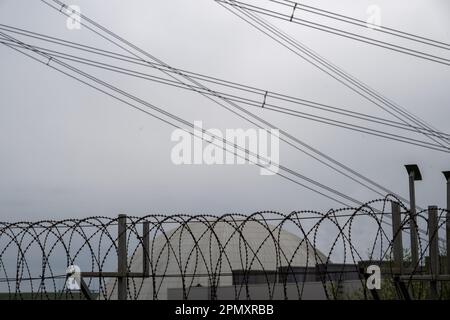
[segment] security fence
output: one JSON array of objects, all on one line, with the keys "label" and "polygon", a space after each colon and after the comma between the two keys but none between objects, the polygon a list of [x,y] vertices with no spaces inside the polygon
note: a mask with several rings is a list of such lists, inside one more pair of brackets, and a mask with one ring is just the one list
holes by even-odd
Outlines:
[{"label": "security fence", "polygon": [[[449,211],[433,207],[413,213],[394,196],[389,195],[356,208],[344,208],[325,212],[311,211],[296,211],[286,214],[270,211],[257,212],[249,215],[238,214],[212,215],[165,215],[153,214],[141,217],[120,215],[116,218],[96,217],[51,221],[0,223],[0,296],[7,299],[333,299],[447,299],[450,261],[448,255]],[[402,246],[405,240],[416,239],[417,245]]]}]

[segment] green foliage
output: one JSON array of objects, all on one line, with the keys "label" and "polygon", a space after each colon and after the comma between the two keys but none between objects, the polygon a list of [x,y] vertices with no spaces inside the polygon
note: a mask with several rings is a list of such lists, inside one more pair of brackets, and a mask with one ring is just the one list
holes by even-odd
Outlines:
[{"label": "green foliage", "polygon": [[[430,281],[424,281],[412,280],[405,283],[412,299],[417,300],[426,300],[431,299],[432,295],[431,296]],[[383,274],[381,281],[381,289],[377,291],[378,295],[381,300],[398,300],[399,296],[396,289],[393,278]],[[450,282],[446,281],[438,281],[438,299],[445,300],[450,300]],[[345,297],[347,299],[361,300],[362,299],[373,299],[372,295],[368,289],[364,286],[359,290],[355,291]],[[405,266],[411,265],[411,253],[409,249],[404,249],[403,258]],[[382,261],[384,262],[392,262],[392,256],[390,253],[387,258]]]}]

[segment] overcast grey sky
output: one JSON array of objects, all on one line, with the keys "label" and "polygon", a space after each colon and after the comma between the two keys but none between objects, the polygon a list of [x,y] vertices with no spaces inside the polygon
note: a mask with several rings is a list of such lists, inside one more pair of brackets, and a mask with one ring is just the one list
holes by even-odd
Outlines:
[{"label": "overcast grey sky", "polygon": [[[284,212],[307,209],[325,210],[339,205],[278,176],[261,176],[256,166],[177,166],[171,163],[170,154],[174,142],[169,141],[173,128],[78,83],[2,45],[0,49],[0,220],[27,220],[98,215],[114,216],[120,213],[139,215],[154,213],[204,213],[221,214],[231,212],[249,213],[259,210],[276,210]],[[332,105],[387,118],[387,114],[234,16],[212,0],[130,1],[109,0],[73,1],[67,4],[77,4],[83,13],[162,60],[176,67]],[[269,19],[278,27],[413,113],[444,132],[449,132],[450,104],[450,68],[445,66],[357,42],[285,22]],[[374,137],[268,111],[254,109],[255,113],[402,196],[407,196],[407,176],[403,164],[418,163],[425,179],[417,185],[418,205],[445,205],[445,184],[441,171],[450,169],[450,158],[448,154]],[[446,0],[356,1],[310,0],[301,2],[365,20],[367,6],[377,4],[382,10],[382,25],[450,43],[450,3]],[[102,77],[154,104],[190,121],[202,120],[206,128],[251,128],[249,124],[196,94],[143,81],[121,77],[105,72],[96,72]],[[0,0],[0,23],[120,52],[111,45],[86,29],[68,30],[63,16],[36,0]],[[281,146],[280,163],[362,201],[370,201],[378,196],[322,166],[312,159],[286,146]]]}]

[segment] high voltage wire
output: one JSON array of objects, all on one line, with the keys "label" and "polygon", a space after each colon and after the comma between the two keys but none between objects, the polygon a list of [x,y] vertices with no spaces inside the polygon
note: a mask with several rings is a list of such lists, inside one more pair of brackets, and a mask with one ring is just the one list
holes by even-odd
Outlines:
[{"label": "high voltage wire", "polygon": [[315,29],[347,38],[386,49],[405,54],[437,63],[448,66],[450,66],[450,59],[445,58],[430,54],[420,51],[397,45],[387,42],[371,38],[336,28],[314,22],[309,20],[297,18],[289,14],[285,14],[258,6],[239,1],[231,0],[215,0],[215,1],[229,5],[238,7],[241,9],[247,10],[275,18],[294,23]]},{"label": "high voltage wire", "polygon": [[450,50],[450,44],[414,34],[406,32],[390,27],[375,24],[348,16],[340,14],[312,6],[288,0],[268,0],[268,1],[292,8],[294,15],[296,10],[303,11],[322,16],[339,21],[358,26],[365,28],[369,28],[374,31],[387,34],[427,45],[446,50]]},{"label": "high voltage wire", "polygon": [[[303,59],[336,80],[395,117],[407,124],[409,120],[425,128],[432,128],[428,124],[412,115],[406,110],[381,95],[377,92],[320,56],[315,52],[286,34],[263,19],[241,9],[232,7],[241,14],[237,13],[220,3],[218,4],[254,27]],[[391,111],[387,110],[386,108],[393,110]],[[404,116],[407,120],[403,119]],[[310,60],[311,58],[314,62]]]},{"label": "high voltage wire", "polygon": [[[312,50],[280,30],[263,19],[243,10],[234,8],[242,14],[241,16],[220,3],[219,4],[223,7],[285,47],[336,80],[343,84],[390,114],[401,120],[402,118],[394,113],[388,111],[385,107],[389,108],[403,116],[408,120],[427,128],[432,128],[427,124],[422,120],[413,115],[404,108],[386,98],[359,80],[344,71],[322,57]],[[318,63],[328,70],[325,70],[316,64]],[[316,63],[310,61],[308,58],[313,59]],[[404,124],[409,123],[403,119]],[[352,85],[357,87],[353,89]],[[377,101],[370,99],[375,98]],[[371,98],[367,97],[367,93]],[[247,18],[243,17],[244,14]],[[253,22],[249,21],[250,18]],[[255,22],[259,27],[254,24]],[[359,88],[362,92],[358,91]]]},{"label": "high voltage wire", "polygon": [[[229,93],[219,92],[222,96],[226,95],[228,99],[232,100],[238,98],[236,101],[254,106],[279,108],[279,106],[272,103],[268,102],[269,99],[292,103],[310,108],[328,112],[388,126],[417,133],[419,131],[434,136],[445,137],[448,141],[449,134],[407,125],[403,123],[391,120],[332,106],[266,90],[238,83],[180,69],[174,69],[189,75],[193,78],[229,88],[238,90],[260,96],[260,100],[256,100],[248,98],[238,97]],[[53,43],[86,52],[117,60],[131,63],[136,65],[174,73],[175,71],[153,62],[142,63],[141,60],[134,57],[120,54],[105,50],[76,43],[13,27],[0,24],[0,29],[33,38]],[[45,48],[36,46],[39,49],[58,54],[62,57],[69,57],[92,62],[91,60]],[[153,77],[155,81],[160,80],[164,81],[171,86],[178,82],[171,80],[146,74],[138,73],[146,76]],[[297,110],[282,108],[280,109],[292,112],[298,112]],[[199,86],[194,89],[203,90]],[[129,68],[123,70],[132,71]],[[107,65],[111,67],[115,66]]]},{"label": "high voltage wire", "polygon": [[[85,20],[92,24],[97,28],[98,28],[109,35],[122,42],[141,53],[149,57],[158,62],[162,63],[162,61],[149,54],[143,50],[139,48],[122,38],[118,36],[106,28],[78,12],[72,10],[72,13],[77,14]],[[67,5],[62,2],[58,0],[40,0],[47,5],[69,17],[69,13],[63,12],[62,8],[67,8]],[[89,27],[87,28],[103,38],[116,45],[120,48],[130,53],[130,51],[113,40],[109,39],[98,32]],[[179,71],[166,64],[163,64],[172,70]],[[176,72],[182,76],[186,79],[190,79],[180,72]],[[47,2],[51,1],[59,6],[56,7]],[[142,57],[135,56],[141,59],[146,62]],[[388,100],[384,98],[386,102]]]},{"label": "high voltage wire", "polygon": [[[402,123],[394,121],[348,110],[285,95],[237,83],[183,70],[181,70],[197,79],[202,80],[230,88],[240,90],[247,93],[258,94],[261,98],[265,97],[276,100],[294,103],[323,111],[331,112],[342,115],[406,130],[416,132],[423,128],[406,126]],[[159,70],[162,68],[166,71],[173,72],[172,70],[164,69],[165,67],[151,62],[145,63],[138,62],[139,59],[114,53],[97,48],[85,46],[77,43],[71,42],[70,46],[65,40],[49,37],[41,34],[39,37],[31,35],[34,33],[21,29],[3,25],[0,24],[0,29],[5,30],[45,41],[53,42],[61,45],[96,54],[101,56],[115,59],[127,62],[141,66],[153,68]],[[267,102],[261,103],[262,101],[246,98],[238,97],[229,93],[219,92],[223,95],[232,100],[238,98],[238,101],[253,106],[267,106],[277,108],[280,106]],[[56,54],[58,54],[62,57],[69,57],[92,62],[91,60],[41,47],[36,47]],[[448,138],[450,135],[442,132],[429,131],[425,133],[435,136],[439,136]],[[174,81],[146,74],[138,73],[152,77],[156,80],[163,80],[169,82],[165,84],[174,84]],[[296,110],[280,108],[290,112],[299,112]],[[116,67],[114,66],[105,64],[105,66]],[[197,86],[196,89],[203,90]],[[129,69],[122,70],[133,71]],[[311,114],[304,114],[312,116]],[[21,32],[16,31],[21,30]]]},{"label": "high voltage wire", "polygon": [[[411,125],[410,121],[421,128],[433,130],[437,130],[402,107],[388,99],[356,78],[352,76],[301,43],[258,16],[234,6],[228,7],[223,4],[218,2],[219,5],[238,17],[275,41],[337,81],[380,108],[387,112],[407,125]],[[443,144],[431,137],[428,138],[444,147],[444,144],[448,147],[448,141],[439,137]]]},{"label": "high voltage wire", "polygon": [[[171,69],[176,71],[176,73],[195,84],[199,85],[200,84],[188,76],[164,63],[160,60],[125,40],[81,13],[77,13],[82,17],[82,25],[102,38],[115,45],[145,62],[147,61],[127,48],[90,27],[85,23],[86,21],[97,28],[140,53],[150,58],[158,63],[162,64]],[[292,143],[282,138],[279,140],[281,140],[292,146],[298,150],[310,156],[336,171],[346,176],[352,180],[381,195],[382,194],[338,169],[331,166],[324,161],[319,159],[315,156],[300,148]],[[326,157],[327,160],[334,163],[338,163],[336,160],[329,157],[301,141],[281,129],[279,134],[284,135],[290,139],[316,153],[320,153],[321,157]],[[222,99],[224,101],[233,107],[238,109],[246,114],[259,121],[268,127],[274,127],[273,125],[242,108],[232,102]],[[60,1],[56,0],[50,0],[58,6],[55,6],[45,0],[40,1],[66,16],[70,16],[62,10],[66,5]],[[262,126],[249,119],[217,101],[203,94],[203,95],[220,106],[253,124],[261,128]],[[394,192],[391,192],[387,189],[385,187],[383,191],[394,194]],[[176,77],[170,76],[179,81]],[[361,203],[359,200],[354,203]],[[400,199],[404,200],[403,198],[399,197]],[[370,181],[367,177],[366,179]]]},{"label": "high voltage wire", "polygon": [[[287,178],[292,181],[294,180]],[[343,203],[339,201],[337,201],[340,203]],[[312,188],[307,188],[310,189]],[[292,173],[291,171],[290,173]],[[296,182],[295,180],[294,182]],[[335,200],[334,198],[333,200]],[[50,63],[50,60],[49,61]],[[41,62],[42,62],[42,61],[41,60]],[[314,190],[313,189],[313,191],[314,191]],[[316,190],[316,192],[317,192],[317,191]],[[322,193],[322,195],[323,195],[323,194]]]},{"label": "high voltage wire", "polygon": [[[325,158],[331,162],[335,163],[339,163],[333,159],[321,153],[319,153],[320,155],[325,157]],[[351,173],[353,173],[359,177],[363,177],[363,176],[354,171]],[[56,9],[61,12],[62,11],[56,8],[44,1],[43,2],[45,3],[55,9]],[[317,152],[318,151],[309,146],[310,150]],[[354,179],[355,178],[349,177],[350,178],[355,181],[361,184],[361,182]],[[114,42],[110,39],[106,38],[103,36],[99,34],[101,36],[109,41]],[[53,1],[56,3],[63,5],[65,5],[58,1]],[[83,20],[85,20],[88,18],[85,16],[83,16]],[[119,45],[118,46],[128,51],[130,50],[128,50]],[[91,30],[98,34],[98,32],[89,28]],[[345,169],[351,170],[351,169],[344,166]],[[300,141],[296,140],[297,142],[301,143]],[[331,165],[327,164],[325,165],[329,166]],[[337,171],[337,169],[335,168],[333,169]],[[91,22],[93,21],[89,20],[87,21],[91,21]],[[384,187],[379,186],[382,188]],[[106,29],[105,33],[107,31]],[[326,164],[323,162],[322,162],[322,163]],[[346,174],[344,173],[343,173],[344,175]]]},{"label": "high voltage wire", "polygon": [[[25,48],[27,47],[33,52],[45,58],[44,62],[5,43],[5,45],[33,59],[54,69],[110,96],[131,106],[136,109],[144,112],[175,127],[183,130],[192,134],[191,132],[168,121],[160,118],[134,105],[132,105],[124,100],[106,92],[80,79],[79,78],[57,68],[52,64],[56,63],[93,81],[128,97],[156,111],[160,112],[169,117],[186,125],[193,126],[186,121],[178,117],[175,117],[169,113],[144,101],[113,86],[73,67],[60,61],[53,56],[42,52],[35,48],[1,32],[0,34],[21,45]],[[310,183],[342,198],[361,205],[363,203],[336,190],[283,166],[279,165],[280,169],[294,176]],[[348,206],[348,204],[315,189],[305,185],[283,174],[277,173],[279,175],[291,181],[312,191],[337,202],[344,205]],[[245,150],[246,154],[254,156],[260,159],[259,155],[253,155],[247,150]],[[217,137],[205,131],[203,133],[211,136],[217,139]],[[237,153],[233,152],[237,156],[241,156]],[[230,152],[225,147],[225,151]],[[224,138],[223,142],[227,142]],[[238,148],[235,144],[234,147]]]},{"label": "high voltage wire", "polygon": [[[366,182],[381,190],[386,193],[396,194],[395,193],[377,183],[333,158],[284,131],[280,129],[280,134],[288,138],[290,141],[282,140],[289,145],[311,157],[317,161],[357,183],[378,194],[383,196],[385,195],[365,183]],[[99,24],[78,12],[76,12],[82,19],[81,24],[91,31],[98,35],[109,42],[114,44],[123,50],[146,62],[146,60],[134,52],[90,27],[85,23],[86,21],[102,31],[123,43],[133,49],[157,62],[166,66],[185,78],[195,83],[190,77],[164,63],[160,60],[125,40]],[[247,115],[269,127],[274,127],[270,123],[258,117],[252,113],[239,107],[235,103],[222,99],[233,107],[243,112]],[[45,4],[68,17],[70,16],[62,10],[66,5],[60,1],[56,0],[51,0],[56,6],[45,0],[40,0]],[[212,101],[251,123],[260,127],[258,124],[217,101],[213,99],[209,98]],[[397,195],[398,198],[406,202],[407,200]],[[307,151],[299,147],[299,145],[307,149]],[[179,81],[176,77],[172,77]]]},{"label": "high voltage wire", "polygon": [[[109,95],[112,97],[148,114],[153,116],[165,122],[170,124],[169,122],[159,118],[156,116],[135,106],[124,100],[106,92],[76,77],[58,69],[50,65],[50,62],[57,61],[57,60],[50,56],[46,55],[43,56],[49,59],[47,62],[42,61],[10,46],[9,47],[42,63],[46,64],[52,68],[65,74],[93,88]],[[285,176],[278,173],[281,176],[308,189],[320,194],[339,203],[346,205],[346,204],[329,196],[308,187],[290,178]],[[89,75],[83,72],[80,73],[84,76],[88,76],[88,79],[93,80],[98,83],[105,85],[106,84],[108,88],[113,89],[117,92],[124,94],[125,92],[119,89],[113,87],[102,81],[99,82],[96,78]],[[284,170],[300,178],[306,179],[306,177],[300,175],[286,168],[280,166],[280,169]],[[335,194],[342,196],[356,203],[360,203],[359,201],[346,196],[340,193]],[[137,98],[137,101],[147,106],[153,106],[147,103],[142,103],[145,102]],[[68,69],[79,73],[78,69],[72,67]],[[136,100],[136,97],[126,94],[127,97],[133,98],[133,100]],[[320,186],[318,183],[311,179],[307,182],[315,183]],[[37,49],[32,51],[36,53],[40,53]],[[328,191],[333,191],[329,187]],[[178,122],[180,118],[176,117]],[[67,67],[67,64],[62,64]],[[327,187],[322,185],[325,189]],[[58,0],[53,2],[59,2]],[[41,0],[42,1],[45,3],[45,1]],[[112,41],[106,38],[105,39]],[[248,151],[245,152],[248,154]],[[176,124],[175,127],[180,128],[176,126]]]},{"label": "high voltage wire", "polygon": [[[164,63],[150,54],[127,41],[106,28],[78,12],[77,13],[80,17],[106,33],[130,47],[139,52],[172,70],[184,78],[198,85],[198,83],[178,70]],[[392,192],[369,179],[364,176],[314,148],[308,145],[284,131],[280,130],[280,133],[291,139],[333,163],[338,165],[348,171],[378,187],[383,190],[393,194]],[[84,24],[83,25],[104,39],[114,44],[127,52],[132,54],[144,62],[148,62],[133,52],[119,44],[89,27]],[[356,182],[367,187],[369,189],[374,191],[373,189],[328,164],[314,156],[296,147],[299,150],[309,155],[315,159]],[[52,1],[60,6],[60,9],[54,7],[45,0],[40,1],[44,3],[63,14],[69,16],[61,10],[68,6],[58,0],[50,0]],[[271,127],[274,127],[269,123],[251,113],[241,109],[240,107],[229,101],[221,99],[233,106],[238,108],[254,118]],[[236,113],[213,99],[209,99],[219,105],[236,114],[253,124],[255,123]],[[280,175],[289,180],[295,182],[295,181],[278,173]],[[412,118],[419,123],[423,123],[425,122]],[[313,189],[307,188],[317,193],[321,194],[321,193]],[[400,200],[405,200],[403,197],[397,196]],[[355,203],[361,204],[361,202],[356,199]],[[390,101],[383,97],[384,100],[392,104]],[[281,139],[290,145],[294,146],[285,140]],[[353,200],[350,198],[345,196],[346,199]],[[425,233],[422,229],[418,231]],[[172,78],[177,79],[176,77],[171,76]],[[342,204],[344,202],[336,201]],[[328,197],[329,198],[335,200],[335,199]]]},{"label": "high voltage wire", "polygon": [[[189,122],[134,96],[80,70],[72,66],[60,61],[51,55],[45,54],[36,49],[30,51],[45,58],[45,62],[16,48],[7,44],[3,44],[10,48],[23,54],[62,73],[91,87],[136,109],[141,111],[178,129],[180,129],[196,137],[196,135],[190,131],[161,117],[155,115],[129,102],[91,84],[52,65],[55,63],[90,80],[126,97],[168,117],[185,125],[195,129]],[[204,130],[203,134],[208,135],[212,139],[212,143],[221,148],[227,152],[231,152],[235,155],[264,168],[264,166],[251,160],[250,157],[254,157],[261,161],[261,156],[252,153],[248,150],[242,148],[235,144],[230,144],[228,140],[218,137]],[[305,181],[342,198],[357,204],[363,203],[334,189],[281,165],[278,165],[279,169],[297,178]],[[349,206],[348,204],[339,200],[334,197],[324,193],[293,179],[286,175],[266,168],[266,169],[275,173],[309,190],[319,194],[342,205]],[[217,144],[216,140],[227,144],[233,148],[238,149],[245,152],[246,156],[242,156],[238,152],[232,151]],[[17,40],[16,44],[21,44],[25,47],[30,46],[1,32],[0,35],[6,36],[11,40]],[[268,159],[262,159],[267,163]],[[204,139],[202,136],[198,138]]]},{"label": "high voltage wire", "polygon": [[[58,71],[81,82],[126,104],[136,109],[144,112],[166,123],[186,131],[186,129],[181,128],[166,120],[160,118],[122,99],[80,79],[73,75],[59,69],[50,64],[51,63],[56,62],[72,71],[85,77],[114,91],[124,95],[129,98],[147,107],[149,107],[170,117],[178,121],[183,120],[180,118],[172,115],[140,99],[102,81],[65,63],[62,63],[50,55],[41,53],[36,49],[32,50],[33,52],[45,57],[49,61],[43,61],[11,46],[4,44],[12,49],[17,51]],[[331,188],[325,186],[311,179],[309,179],[287,168],[280,166],[281,169],[297,177],[305,180],[311,183],[321,187],[341,197],[356,203],[361,204],[361,202],[345,195]],[[278,173],[281,176],[291,181],[337,202],[348,206],[348,205],[316,190],[306,186],[293,179]],[[327,156],[310,147],[313,150],[330,161],[335,163],[334,159],[327,158]],[[341,165],[356,175],[361,177],[361,175],[351,169]],[[90,28],[88,28],[98,34],[103,38],[114,43],[113,41],[101,35]],[[133,46],[120,37],[118,38],[132,46]],[[117,45],[128,52],[130,51],[119,45]],[[188,78],[185,74],[179,73],[183,77]],[[60,1],[52,0],[56,3],[61,3]],[[106,29],[108,33],[117,36]],[[19,41],[16,43],[23,44],[29,46]],[[2,33],[5,37],[12,38]],[[246,152],[247,156],[249,153],[247,150]],[[44,0],[40,0],[47,4]],[[83,16],[85,20],[87,18]],[[139,48],[135,47],[135,48],[140,50]],[[159,59],[159,63],[162,63]],[[166,66],[171,68],[170,66],[166,65]],[[188,124],[192,127],[192,124]],[[56,8],[50,5],[51,7]]]},{"label": "high voltage wire", "polygon": [[[364,186],[370,190],[380,195],[381,193],[366,184],[335,167],[332,165],[335,165],[363,180],[388,193],[394,193],[366,177],[331,157],[330,157],[309,145],[303,142],[289,134],[283,131],[279,131],[297,143],[323,158],[327,161],[325,161],[289,142],[285,142],[330,168],[356,182]],[[116,38],[130,46],[152,58],[152,56],[140,49],[132,45],[125,40],[119,37],[95,22],[85,16],[80,14],[84,22],[87,21],[108,34],[112,35]],[[94,30],[90,27],[83,23],[84,26],[109,42],[113,43],[127,52],[132,54],[141,59],[144,63],[146,61],[130,51],[107,37]],[[56,7],[46,1],[40,0],[45,4],[65,15],[68,16],[68,14],[62,11],[62,8],[66,7],[66,5],[59,1],[51,0],[58,5]],[[269,126],[269,123],[257,117],[251,113],[247,112],[245,113]],[[231,110],[214,100],[211,100],[226,108],[235,114],[242,116]],[[248,119],[246,120],[254,124],[256,124]],[[406,201],[403,197],[398,197],[403,200]]]},{"label": "high voltage wire", "polygon": [[[50,53],[52,56],[86,65],[91,66],[125,75],[185,89],[196,92],[202,92],[205,94],[223,97],[231,101],[242,103],[259,108],[262,105],[257,101],[217,91],[212,92],[206,91],[199,87],[188,87],[180,85],[177,82],[128,69],[96,61],[62,53],[52,50],[38,48],[41,52]],[[387,139],[401,142],[426,148],[443,152],[450,152],[448,148],[443,148],[438,145],[415,139],[362,126],[336,120],[307,113],[266,103],[262,108],[287,115],[299,117],[305,119],[343,128],[354,131],[368,134]],[[0,41],[6,43],[9,41]],[[32,51],[32,48],[27,49]],[[16,44],[11,45],[20,46]]]},{"label": "high voltage wire", "polygon": [[[263,108],[273,111],[289,115],[296,116],[306,119],[336,126],[389,139],[440,151],[449,152],[449,150],[442,149],[437,145],[433,145],[420,140],[410,138],[393,134],[386,133],[382,131],[347,123],[294,110],[277,106],[272,104],[267,103]],[[204,90],[198,87],[190,88],[178,85],[176,82],[136,71],[96,61],[75,56],[44,48],[34,47],[44,52],[50,53],[54,56],[64,59],[76,62],[114,72],[160,83],[178,87],[197,92]],[[232,101],[244,103],[256,107],[260,107],[260,102],[246,98],[236,96],[221,92],[214,91],[214,94],[228,99]],[[211,92],[203,92],[206,94],[211,94]]]}]

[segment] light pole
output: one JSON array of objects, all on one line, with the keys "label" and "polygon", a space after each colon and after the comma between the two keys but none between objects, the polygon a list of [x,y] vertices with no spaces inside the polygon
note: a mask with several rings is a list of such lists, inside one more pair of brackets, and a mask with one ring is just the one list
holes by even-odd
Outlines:
[{"label": "light pole", "polygon": [[450,171],[445,171],[441,173],[443,173],[446,179],[447,189],[447,202],[446,207],[447,211],[446,216],[446,244],[447,268],[446,273],[450,275]]},{"label": "light pole", "polygon": [[405,167],[409,176],[409,187],[410,203],[409,222],[410,230],[411,252],[411,257],[412,267],[415,268],[418,264],[418,231],[416,215],[415,185],[415,181],[421,181],[422,177],[421,173],[417,165],[413,164],[405,165]]}]

